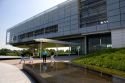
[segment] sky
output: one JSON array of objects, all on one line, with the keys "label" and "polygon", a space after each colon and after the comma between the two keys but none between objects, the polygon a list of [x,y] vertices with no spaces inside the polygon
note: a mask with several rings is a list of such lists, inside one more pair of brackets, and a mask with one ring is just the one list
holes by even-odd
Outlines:
[{"label": "sky", "polygon": [[14,50],[14,49],[18,49],[9,45],[6,45],[6,31],[9,27],[10,28],[15,25],[33,16],[50,8],[56,5],[65,1],[67,0],[0,0],[0,49],[2,48],[6,48]]}]

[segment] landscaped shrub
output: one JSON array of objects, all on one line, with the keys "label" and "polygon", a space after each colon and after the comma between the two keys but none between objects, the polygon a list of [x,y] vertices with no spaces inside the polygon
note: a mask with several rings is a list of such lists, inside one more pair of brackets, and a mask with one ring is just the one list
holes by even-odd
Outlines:
[{"label": "landscaped shrub", "polygon": [[11,52],[6,54],[9,56],[19,56],[19,54],[14,52]]},{"label": "landscaped shrub", "polygon": [[72,60],[72,62],[83,65],[92,65],[101,67],[106,68],[115,69],[123,71],[125,71],[125,48],[115,49],[110,49],[112,48],[108,49],[104,49],[92,54],[90,54],[86,56],[85,56]]}]

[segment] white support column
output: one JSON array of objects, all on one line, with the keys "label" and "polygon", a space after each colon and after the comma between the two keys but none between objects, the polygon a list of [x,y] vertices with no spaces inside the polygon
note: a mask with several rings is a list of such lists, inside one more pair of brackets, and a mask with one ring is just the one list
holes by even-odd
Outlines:
[{"label": "white support column", "polygon": [[40,60],[41,58],[41,54],[42,46],[42,42],[40,42],[40,54],[39,52],[40,56]]},{"label": "white support column", "polygon": [[36,55],[40,56],[40,51],[39,53],[40,49],[39,44],[38,45],[38,49],[37,47],[38,54]]}]

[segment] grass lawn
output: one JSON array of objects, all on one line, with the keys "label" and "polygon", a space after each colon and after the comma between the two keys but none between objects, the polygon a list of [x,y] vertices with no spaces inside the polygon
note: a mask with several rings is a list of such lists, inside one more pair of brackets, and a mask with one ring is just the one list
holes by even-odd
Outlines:
[{"label": "grass lawn", "polygon": [[99,51],[95,53],[80,57],[80,58],[73,59],[72,62],[74,64],[80,65],[81,66],[85,66],[89,68],[97,70],[110,74],[117,75],[123,77],[125,77],[125,48],[121,48],[119,49],[106,49]]}]

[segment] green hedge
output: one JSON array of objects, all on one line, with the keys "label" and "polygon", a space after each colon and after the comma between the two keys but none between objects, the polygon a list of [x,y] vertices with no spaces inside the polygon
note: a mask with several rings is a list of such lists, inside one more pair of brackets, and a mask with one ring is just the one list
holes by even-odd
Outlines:
[{"label": "green hedge", "polygon": [[86,56],[85,56],[72,60],[73,63],[81,65],[87,65],[96,66],[104,68],[114,69],[122,71],[125,71],[125,48],[115,49],[110,49],[112,48],[108,49],[105,49],[92,54],[90,54]]}]

